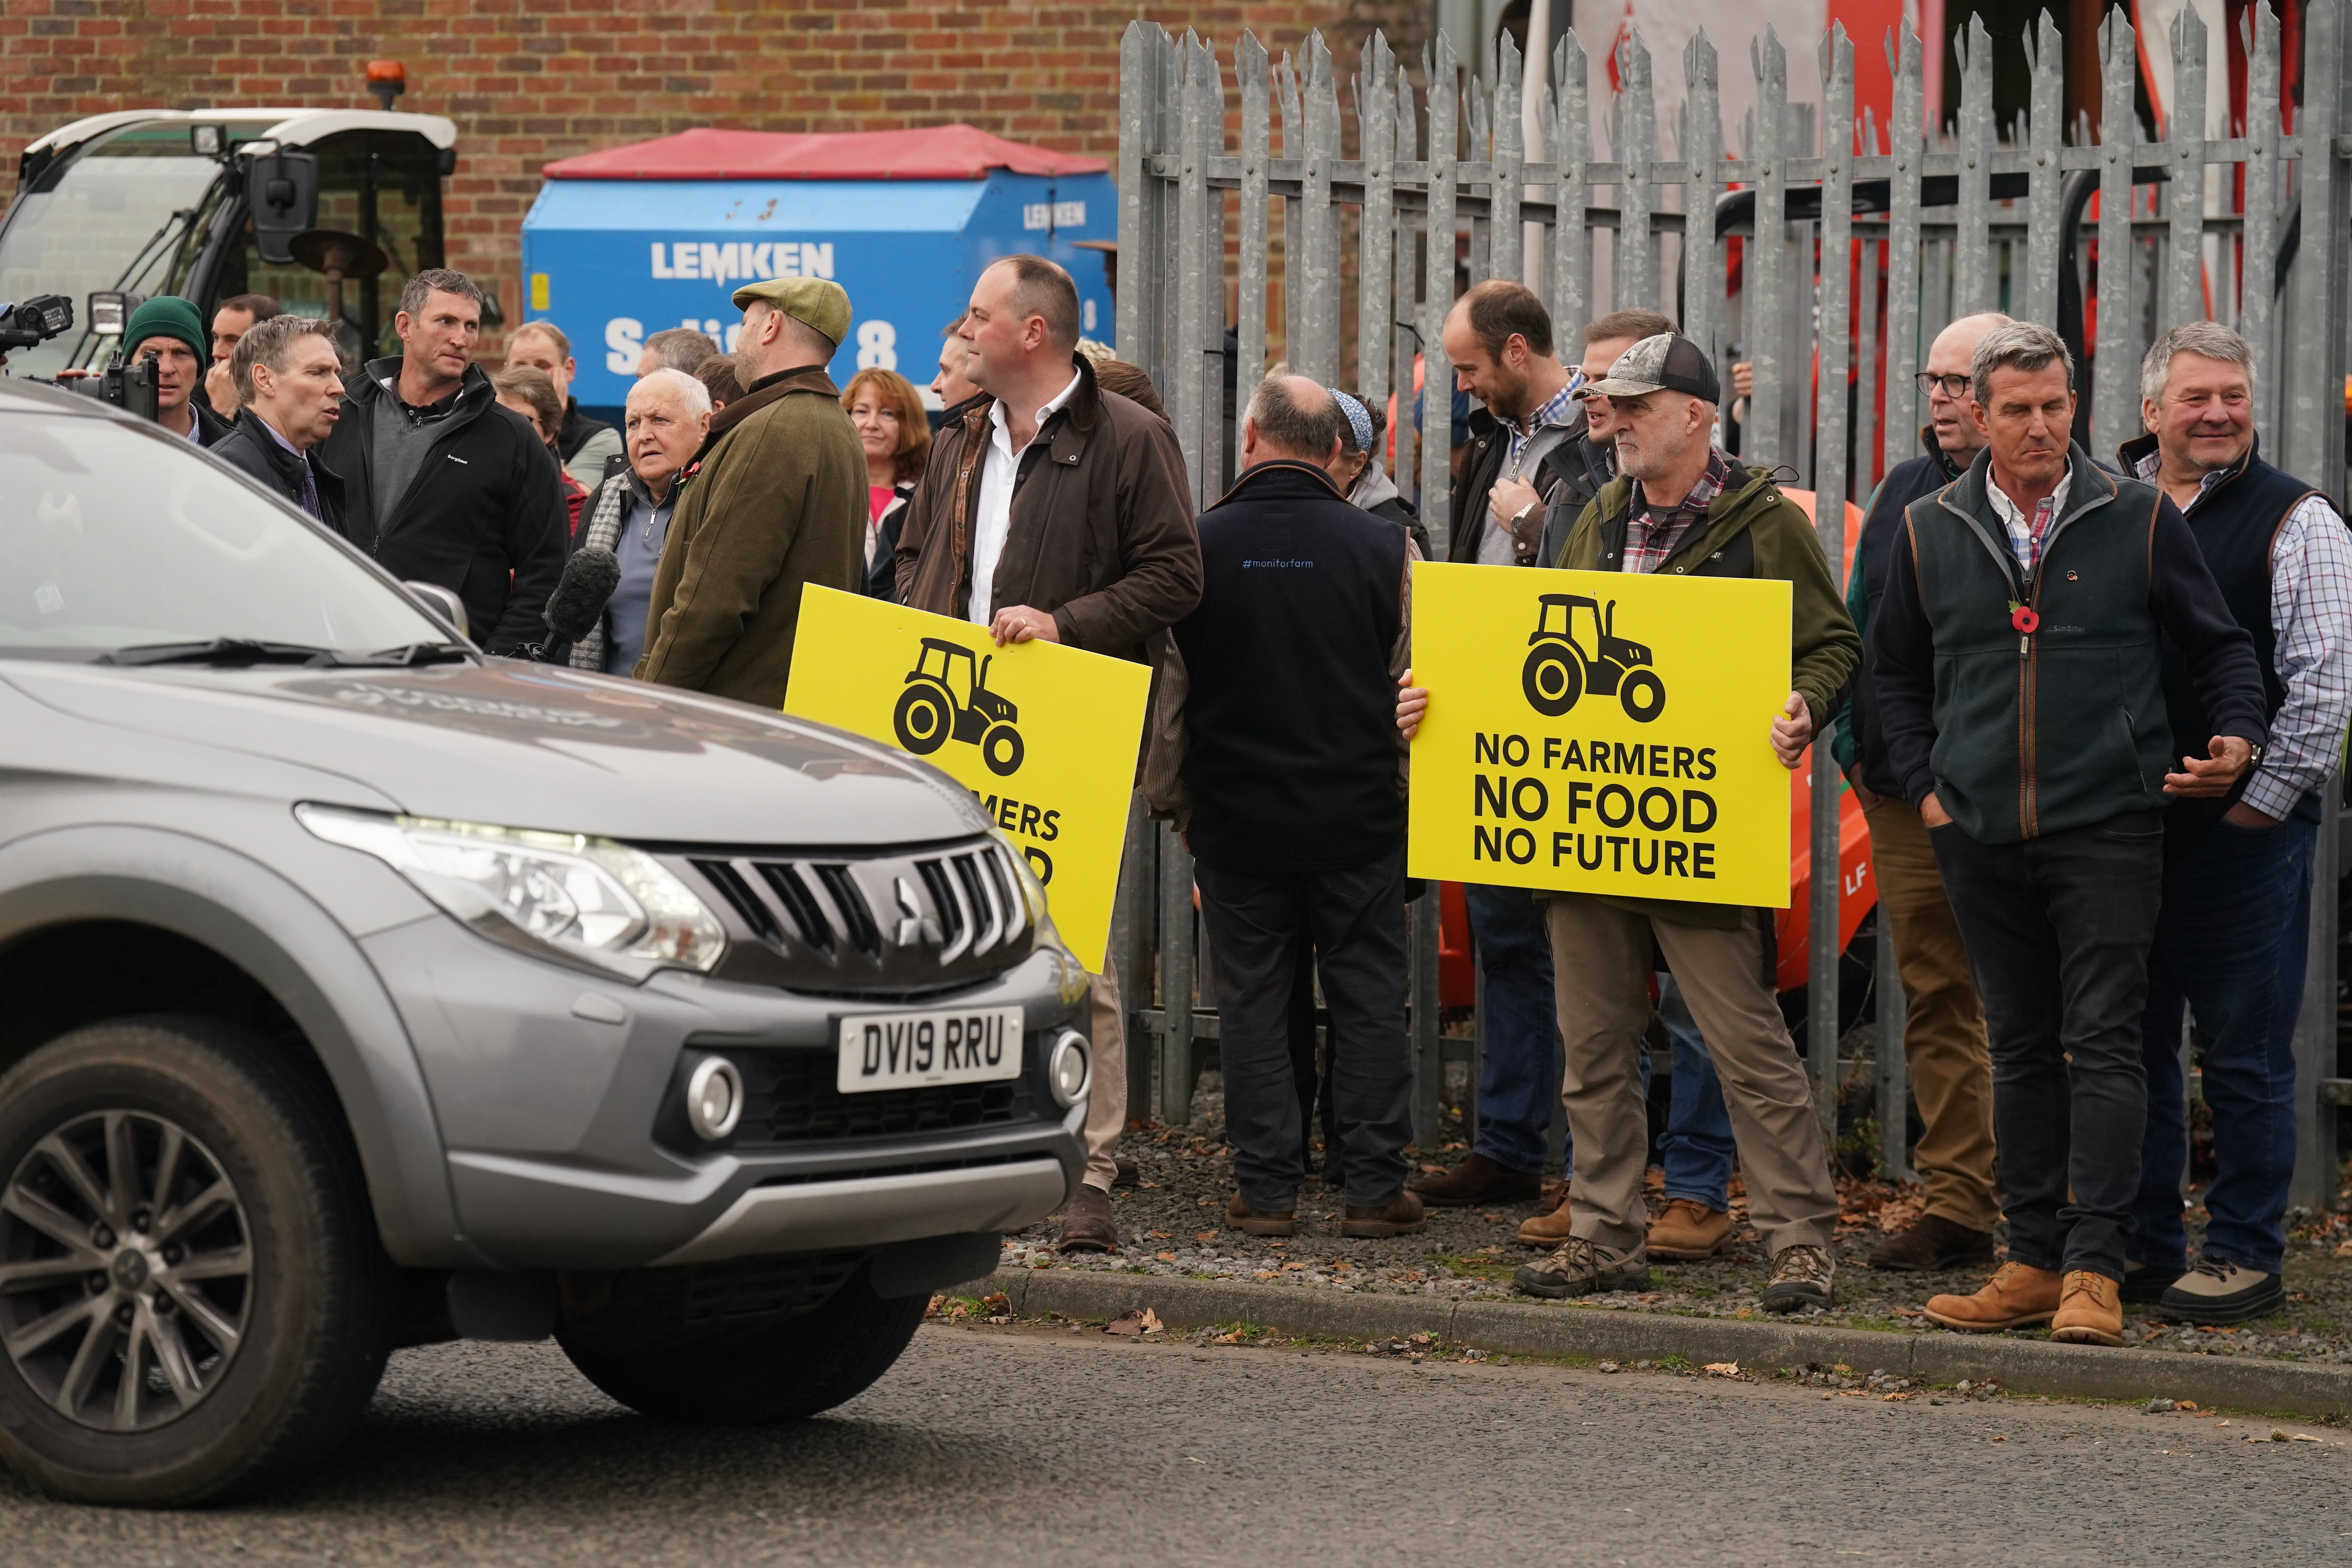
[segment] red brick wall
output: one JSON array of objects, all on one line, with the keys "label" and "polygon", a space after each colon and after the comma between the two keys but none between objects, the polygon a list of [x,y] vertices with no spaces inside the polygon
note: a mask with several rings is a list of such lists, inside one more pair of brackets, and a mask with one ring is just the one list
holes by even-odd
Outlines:
[{"label": "red brick wall", "polygon": [[1024,142],[1113,156],[1117,149],[1119,35],[1137,14],[1217,40],[1230,72],[1230,43],[1247,26],[1278,56],[1320,26],[1346,72],[1371,26],[1383,27],[1402,57],[1415,59],[1429,22],[1426,0],[1246,0],[1114,5],[1030,0],[951,0],[945,7],[893,0],[0,0],[0,205],[13,194],[16,151],[33,137],[85,114],[118,109],[270,102],[372,107],[362,76],[368,58],[402,59],[411,89],[396,108],[448,116],[458,124],[460,158],[446,209],[450,264],[499,283],[509,319],[519,319],[519,227],[549,160],[703,125],[789,131],[866,130],[963,121]]}]

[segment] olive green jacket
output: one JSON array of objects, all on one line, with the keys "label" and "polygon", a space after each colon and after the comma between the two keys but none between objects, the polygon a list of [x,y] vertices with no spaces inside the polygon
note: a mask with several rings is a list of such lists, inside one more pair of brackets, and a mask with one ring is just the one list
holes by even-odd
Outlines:
[{"label": "olive green jacket", "polygon": [[778,709],[784,700],[803,585],[814,584],[856,593],[865,574],[863,546],[868,514],[867,472],[860,440],[839,404],[838,394],[821,367],[807,367],[761,381],[741,400],[722,410],[678,502],[652,589],[646,649],[635,678]]},{"label": "olive green jacket", "polygon": [[[1706,524],[1688,532],[1654,574],[1784,579],[1791,584],[1791,685],[1807,702],[1817,730],[1828,720],[1861,660],[1863,646],[1803,509],[1782,495],[1767,468],[1734,468],[1731,481],[1709,508]],[[1631,503],[1632,479],[1621,475],[1605,486],[1580,515],[1553,564],[1559,569],[1620,571]],[[1747,915],[1739,907],[1610,896],[1603,900],[1619,908],[1684,924],[1734,930]],[[1760,720],[1757,743],[1766,743]]]}]

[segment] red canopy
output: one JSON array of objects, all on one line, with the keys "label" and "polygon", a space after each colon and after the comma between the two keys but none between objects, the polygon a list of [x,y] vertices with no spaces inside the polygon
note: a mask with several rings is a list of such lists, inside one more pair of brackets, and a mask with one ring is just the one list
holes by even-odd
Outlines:
[{"label": "red canopy", "polygon": [[1103,159],[1033,148],[961,123],[886,132],[797,134],[704,128],[550,163],[541,172],[551,179],[719,180],[935,180],[980,178],[997,167],[1025,174],[1054,175],[1101,173],[1108,167]]}]

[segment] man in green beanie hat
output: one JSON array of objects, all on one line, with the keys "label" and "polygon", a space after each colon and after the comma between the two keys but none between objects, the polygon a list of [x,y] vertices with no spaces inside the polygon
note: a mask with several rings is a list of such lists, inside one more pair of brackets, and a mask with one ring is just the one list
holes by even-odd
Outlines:
[{"label": "man in green beanie hat", "polygon": [[845,289],[828,279],[792,279],[753,282],[732,295],[745,317],[733,350],[745,395],[715,416],[672,520],[653,584],[638,679],[780,709],[785,693],[803,588],[810,583],[856,593],[865,574],[863,548],[869,511],[864,451],[824,369],[850,329],[851,305]]},{"label": "man in green beanie hat", "polygon": [[202,316],[193,303],[178,297],[160,296],[146,300],[132,312],[122,337],[128,348],[127,363],[152,363],[156,387],[158,420],[165,428],[202,447],[210,447],[226,437],[231,426],[197,396],[208,360],[206,335]]}]

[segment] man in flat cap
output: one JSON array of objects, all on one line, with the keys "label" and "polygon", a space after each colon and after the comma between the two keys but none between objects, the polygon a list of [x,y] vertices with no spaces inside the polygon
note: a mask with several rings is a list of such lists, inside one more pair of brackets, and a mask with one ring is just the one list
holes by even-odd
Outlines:
[{"label": "man in flat cap", "polygon": [[793,279],[755,282],[732,295],[744,315],[734,354],[745,395],[716,415],[678,500],[652,588],[646,652],[635,669],[636,678],[779,709],[785,694],[803,589],[809,583],[856,593],[865,570],[863,550],[868,507],[864,451],[825,368],[851,325],[851,304],[844,289],[828,279]]}]

